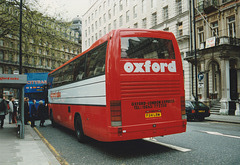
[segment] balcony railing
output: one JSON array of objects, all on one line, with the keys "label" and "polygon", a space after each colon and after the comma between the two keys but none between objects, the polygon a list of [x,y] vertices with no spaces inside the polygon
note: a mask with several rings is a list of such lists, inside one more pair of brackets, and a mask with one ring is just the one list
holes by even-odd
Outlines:
[{"label": "balcony railing", "polygon": [[[220,37],[215,39],[215,44],[214,44],[211,46],[205,47],[209,44],[205,44],[207,43],[205,42],[200,43],[199,48],[197,51],[198,52],[200,50],[206,49],[212,47],[224,45],[239,46],[240,48],[240,38],[236,38],[225,36]],[[194,50],[191,55],[190,52],[188,52],[186,53],[186,57],[190,57],[194,56]]]},{"label": "balcony railing", "polygon": [[222,0],[223,5],[225,3],[231,2],[236,0]]},{"label": "balcony railing", "polygon": [[198,2],[197,7],[198,12],[197,10],[195,14],[197,15],[198,13],[199,15],[198,11],[201,13],[205,12],[203,13],[208,14],[217,10],[218,10],[219,3],[218,0],[205,0]]},{"label": "balcony railing", "polygon": [[207,14],[215,11],[218,10],[218,6],[219,6],[218,0],[205,0],[204,3],[204,12]]}]

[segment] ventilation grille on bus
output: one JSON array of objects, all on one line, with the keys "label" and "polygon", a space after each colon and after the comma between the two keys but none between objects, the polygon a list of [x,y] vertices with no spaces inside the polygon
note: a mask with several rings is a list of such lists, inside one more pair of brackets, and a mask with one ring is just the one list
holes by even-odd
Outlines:
[{"label": "ventilation grille on bus", "polygon": [[180,89],[181,91],[180,85],[180,81],[178,80],[161,80],[159,81],[152,81],[154,82],[149,81],[145,82],[143,81],[125,82],[121,82],[121,98],[124,99],[139,98],[154,97],[158,96],[161,97],[165,96],[163,97],[178,95],[180,94]]}]

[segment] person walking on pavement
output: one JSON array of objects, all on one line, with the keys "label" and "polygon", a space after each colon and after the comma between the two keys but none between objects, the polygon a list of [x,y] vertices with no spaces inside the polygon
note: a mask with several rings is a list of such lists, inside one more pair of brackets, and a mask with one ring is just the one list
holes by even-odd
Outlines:
[{"label": "person walking on pavement", "polygon": [[45,118],[45,105],[44,107],[43,102],[41,99],[39,102],[38,111],[38,115],[40,119],[40,127],[46,127],[44,126]]},{"label": "person walking on pavement", "polygon": [[8,110],[9,114],[9,124],[13,123],[12,122],[13,115],[14,109],[13,101],[14,99],[15,98],[11,97],[9,103],[9,112]]},{"label": "person walking on pavement", "polygon": [[8,112],[8,110],[7,103],[4,96],[2,97],[1,95],[0,100],[0,119],[1,123],[0,128],[3,128],[5,116]]},{"label": "person walking on pavement", "polygon": [[12,98],[13,108],[12,121],[12,123],[17,123],[17,112],[18,114],[17,109],[17,104],[14,97]]},{"label": "person walking on pavement", "polygon": [[33,105],[31,107],[31,127],[35,127],[36,125],[35,124],[35,120],[37,116],[36,102],[35,98],[33,101]]},{"label": "person walking on pavement", "polygon": [[27,125],[28,125],[29,117],[29,101],[28,103],[29,99],[30,98],[26,97],[24,99],[24,124]]}]

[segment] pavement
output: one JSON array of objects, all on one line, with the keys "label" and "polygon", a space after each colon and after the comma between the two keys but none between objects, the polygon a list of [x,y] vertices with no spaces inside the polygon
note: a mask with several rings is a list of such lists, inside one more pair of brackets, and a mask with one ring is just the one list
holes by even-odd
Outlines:
[{"label": "pavement", "polygon": [[0,165],[55,165],[60,165],[59,161],[57,159],[44,142],[42,139],[33,128],[29,125],[25,125],[25,135],[24,139],[20,139],[18,133],[18,128],[16,124],[9,124],[8,119],[8,115],[6,115],[3,128],[0,128]]},{"label": "pavement", "polygon": [[206,121],[210,121],[223,122],[227,123],[240,124],[240,116],[226,115],[221,115],[211,114],[210,116],[205,118]]},{"label": "pavement", "polygon": [[[26,165],[30,164],[35,165],[53,165],[68,164],[65,160],[62,161],[59,154],[55,150],[39,132],[36,127],[34,128],[30,127],[30,125],[25,125],[25,139],[20,139],[18,135],[18,129],[16,124],[9,124],[8,121],[8,115],[7,115],[4,122],[4,128],[0,128],[0,165]],[[240,124],[240,116],[220,115],[211,114],[211,116],[204,119],[208,121],[223,122],[229,123]],[[38,124],[38,122],[35,123]]]}]

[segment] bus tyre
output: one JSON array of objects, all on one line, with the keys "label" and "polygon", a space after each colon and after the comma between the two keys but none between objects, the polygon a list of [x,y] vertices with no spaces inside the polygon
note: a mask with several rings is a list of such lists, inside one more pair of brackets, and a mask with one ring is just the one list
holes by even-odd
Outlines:
[{"label": "bus tyre", "polygon": [[50,117],[51,123],[53,127],[56,127],[56,123],[54,122],[52,110],[50,112]]},{"label": "bus tyre", "polygon": [[82,126],[82,121],[80,116],[78,114],[75,118],[75,130],[77,138],[77,139],[80,143],[84,143],[85,141],[85,137]]}]

